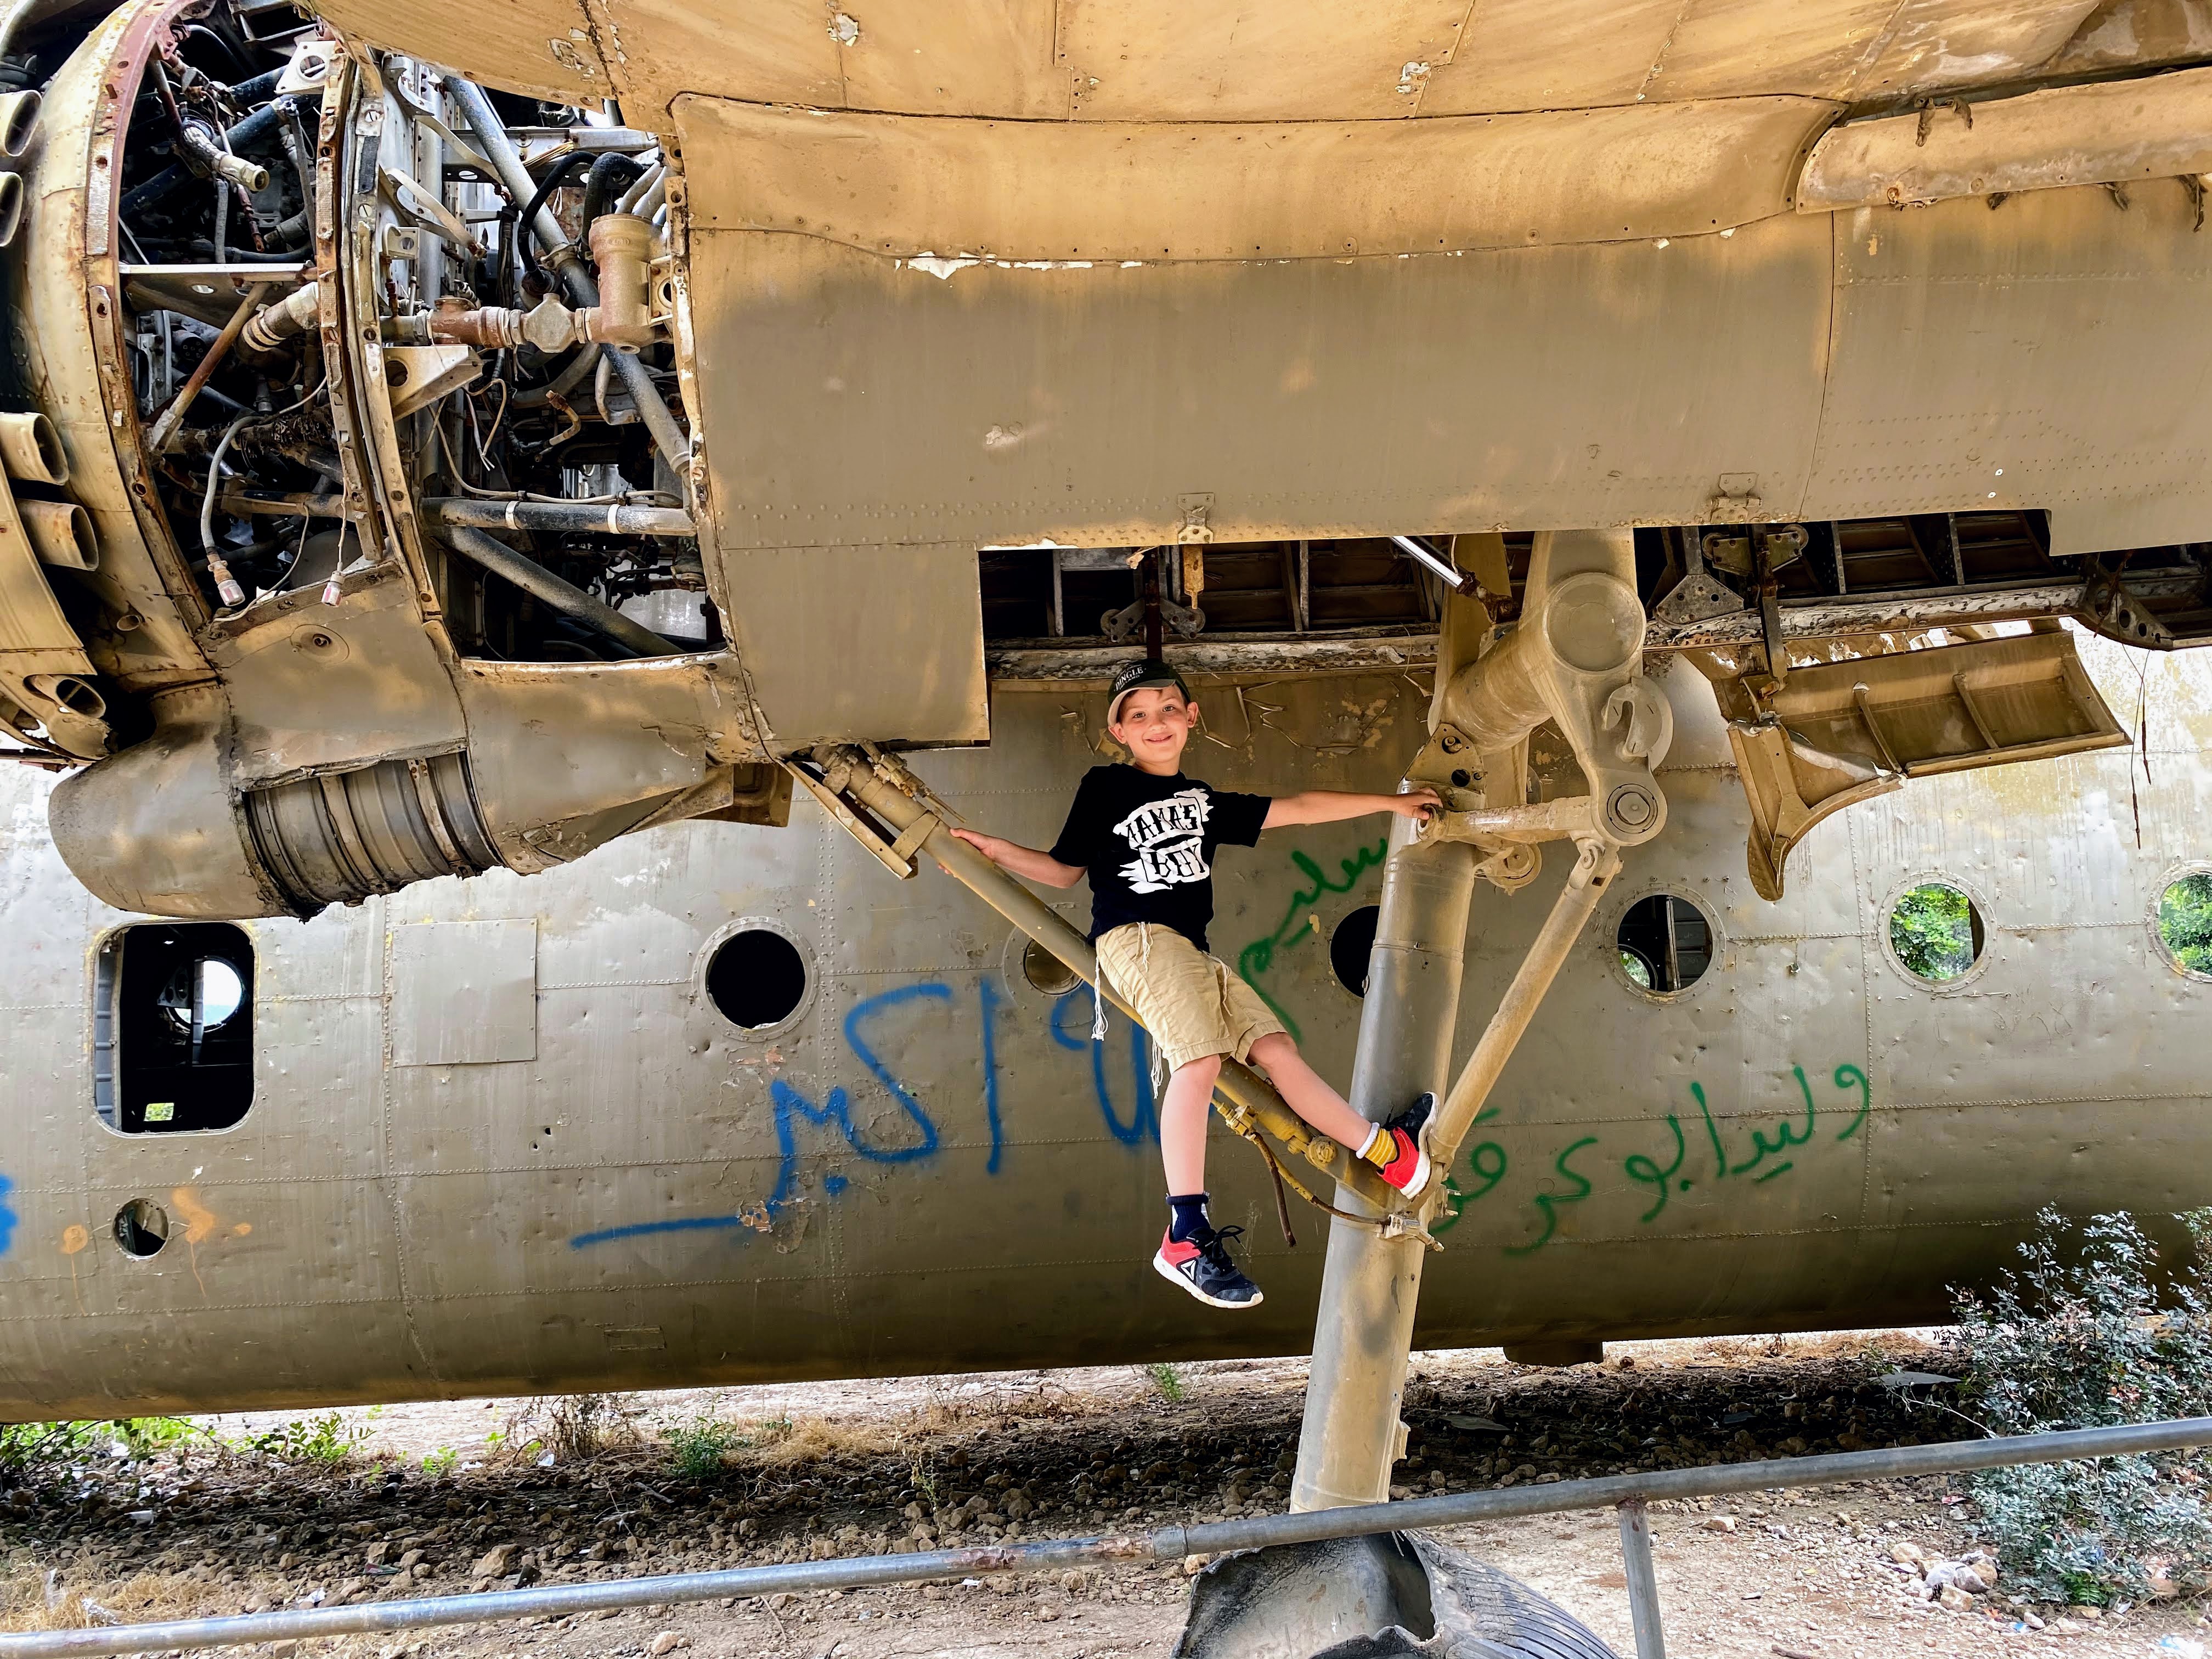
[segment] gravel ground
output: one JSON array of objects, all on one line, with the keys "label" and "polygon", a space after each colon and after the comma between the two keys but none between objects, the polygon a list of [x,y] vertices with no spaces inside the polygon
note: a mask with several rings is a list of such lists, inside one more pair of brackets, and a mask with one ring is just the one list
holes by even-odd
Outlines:
[{"label": "gravel ground", "polygon": [[[342,1462],[216,1449],[74,1466],[0,1501],[0,1626],[21,1629],[399,1597],[1056,1535],[1281,1510],[1300,1417],[1304,1362],[1231,1360],[1164,1373],[1104,1370],[796,1385],[556,1401],[441,1403],[312,1416],[203,1419],[209,1433],[236,1445],[256,1435],[346,1448]],[[1419,1355],[1405,1414],[1413,1431],[1395,1496],[1952,1437],[1962,1425],[1872,1381],[1893,1368],[1945,1369],[1925,1333],[1613,1346],[1604,1365],[1534,1370],[1482,1350]],[[2005,1588],[1924,1601],[1899,1553],[1960,1560],[1984,1542],[1957,1484],[1929,1479],[1653,1508],[1656,1562],[1670,1653],[1753,1659],[2051,1652],[2195,1659],[2203,1609],[2186,1597],[2100,1616],[2011,1605]],[[449,1654],[497,1658],[876,1659],[924,1655],[1084,1659],[1169,1653],[1189,1588],[1180,1570],[1128,1566],[1061,1575],[720,1603],[307,1644],[309,1651],[388,1659]],[[1623,1653],[1632,1651],[1613,1517],[1595,1512],[1451,1529],[1444,1540],[1520,1576],[1576,1613]]]}]

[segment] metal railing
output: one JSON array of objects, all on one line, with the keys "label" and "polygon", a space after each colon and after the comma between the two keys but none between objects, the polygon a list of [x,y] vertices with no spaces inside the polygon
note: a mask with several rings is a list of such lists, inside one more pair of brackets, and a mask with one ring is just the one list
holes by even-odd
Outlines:
[{"label": "metal railing", "polygon": [[970,1575],[1042,1572],[1091,1565],[1158,1561],[1373,1534],[1610,1507],[1618,1509],[1638,1659],[1664,1659],[1647,1504],[1657,1501],[2162,1451],[2212,1444],[2212,1417],[1627,1474],[1185,1526],[1166,1526],[1137,1534],[1039,1541],[617,1580],[488,1593],[125,1626],[0,1635],[0,1659],[53,1659],[213,1647],[568,1614],[651,1605],[939,1580]]}]

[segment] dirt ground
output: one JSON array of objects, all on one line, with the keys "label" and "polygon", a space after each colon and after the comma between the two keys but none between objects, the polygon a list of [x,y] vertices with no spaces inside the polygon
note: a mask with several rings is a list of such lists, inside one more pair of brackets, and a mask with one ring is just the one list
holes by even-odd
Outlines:
[{"label": "dirt ground", "polygon": [[[274,1432],[292,1455],[230,1450],[207,1438],[145,1461],[100,1455],[0,1499],[0,1629],[122,1622],[727,1567],[1015,1538],[1066,1536],[1283,1510],[1305,1382],[1303,1361],[1229,1361],[1166,1371],[1097,1370],[376,1408],[309,1418],[210,1418],[203,1427],[232,1446]],[[1964,1425],[1872,1380],[1897,1367],[1943,1371],[1943,1354],[1915,1333],[1751,1341],[1614,1345],[1604,1364],[1552,1371],[1510,1365],[1493,1349],[1419,1355],[1405,1414],[1413,1431],[1395,1496],[1954,1437]],[[1977,1547],[1974,1509],[1956,1483],[1929,1479],[1654,1508],[1655,1551],[1670,1654],[1759,1659],[2051,1652],[2198,1659],[2209,1636],[2201,1606],[2186,1599],[2102,1613],[2012,1605],[2003,1583],[1956,1609],[1916,1599],[1889,1557],[1900,1541],[1955,1559]],[[1053,1576],[652,1607],[637,1612],[311,1643],[303,1653],[394,1659],[445,1654],[492,1659],[893,1659],[893,1656],[1100,1659],[1170,1653],[1190,1591],[1179,1568],[1122,1566]],[[1577,1615],[1624,1655],[1633,1651],[1613,1516],[1597,1511],[1448,1530],[1443,1540],[1519,1576]]]}]

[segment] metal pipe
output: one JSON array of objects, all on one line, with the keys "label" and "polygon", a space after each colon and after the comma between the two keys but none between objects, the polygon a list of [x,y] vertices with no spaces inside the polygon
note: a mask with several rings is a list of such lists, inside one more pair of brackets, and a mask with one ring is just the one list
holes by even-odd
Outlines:
[{"label": "metal pipe", "polygon": [[1620,849],[1608,842],[1591,843],[1576,866],[1478,1042],[1438,1109],[1431,1135],[1431,1154],[1440,1167],[1449,1168],[1504,1068],[1610,881],[1620,866]]},{"label": "metal pipe", "polygon": [[939,1580],[976,1574],[1051,1571],[1079,1565],[1165,1560],[1332,1539],[1612,1507],[1635,1500],[1673,1499],[2165,1451],[2212,1443],[2212,1417],[1622,1475],[1155,1529],[1139,1535],[1113,1535],[607,1581],[584,1584],[128,1626],[0,1634],[0,1659],[79,1659],[160,1650],[202,1648],[566,1614],[610,1608]]},{"label": "metal pipe", "polygon": [[448,525],[438,527],[439,538],[452,550],[526,591],[546,605],[581,623],[641,657],[674,655],[680,648],[525,556],[477,529]]},{"label": "metal pipe", "polygon": [[1652,1537],[1646,1500],[1637,1496],[1618,1504],[1618,1522],[1638,1659],[1665,1659],[1662,1619],[1652,1552]]},{"label": "metal pipe", "polygon": [[[933,822],[915,850],[923,852],[1089,984],[1100,985],[1096,957],[1090,942],[1034,893],[937,822]],[[1296,1154],[1310,1146],[1327,1158],[1322,1164],[1340,1184],[1340,1199],[1347,1189],[1365,1200],[1370,1214],[1387,1214],[1401,1199],[1374,1169],[1304,1125],[1266,1079],[1242,1063],[1225,1058],[1216,1087],[1220,1095],[1249,1113],[1259,1124]],[[875,816],[902,833],[932,814],[860,760],[848,786],[855,798]],[[1100,988],[1109,1002],[1134,1020],[1134,1009],[1109,984]]]},{"label": "metal pipe", "polygon": [[265,283],[252,285],[167,409],[158,416],[148,435],[148,448],[157,454],[165,449],[174,435],[190,406],[227,354],[270,285]]},{"label": "metal pipe", "polygon": [[[445,88],[476,136],[512,199],[520,206],[530,202],[537,188],[513,143],[480,88],[457,74],[445,76]],[[665,404],[646,365],[635,356],[616,354],[615,363],[657,447],[679,478],[689,478],[690,443]],[[540,204],[530,227],[576,307],[586,308],[599,304],[597,286],[573,244],[566,242],[550,210]]]},{"label": "metal pipe", "polygon": [[1446,559],[1413,538],[1393,534],[1389,539],[1406,556],[1439,578],[1449,589],[1472,599],[1480,589],[1474,574],[1460,571]]},{"label": "metal pipe", "polygon": [[[1425,1250],[1419,1239],[1383,1240],[1372,1227],[1332,1218],[1291,1506],[1304,1510],[1375,1502],[1388,1498],[1390,1468],[1401,1452],[1399,1416]],[[1351,1104],[1371,1121],[1394,1115],[1425,1091],[1441,1091],[1449,1077],[1478,855],[1471,845],[1417,845],[1412,821],[1395,819],[1352,1079]],[[1357,1213],[1371,1213],[1360,1198],[1340,1193],[1337,1204]]]},{"label": "metal pipe", "polygon": [[418,503],[425,514],[444,524],[489,529],[534,530],[602,532],[611,534],[674,538],[694,538],[697,532],[690,517],[681,509],[620,504],[603,505],[581,503],[461,498],[428,498]]}]

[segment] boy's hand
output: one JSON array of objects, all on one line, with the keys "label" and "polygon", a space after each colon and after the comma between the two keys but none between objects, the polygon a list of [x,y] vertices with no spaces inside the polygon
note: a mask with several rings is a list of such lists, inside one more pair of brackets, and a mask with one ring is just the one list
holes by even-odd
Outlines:
[{"label": "boy's hand", "polygon": [[949,832],[955,837],[969,844],[995,864],[1002,862],[1005,854],[1012,845],[1005,840],[966,829],[955,827]]},{"label": "boy's hand", "polygon": [[1434,789],[1424,787],[1390,798],[1390,810],[1397,815],[1424,823],[1431,821],[1444,809],[1441,798]]}]

